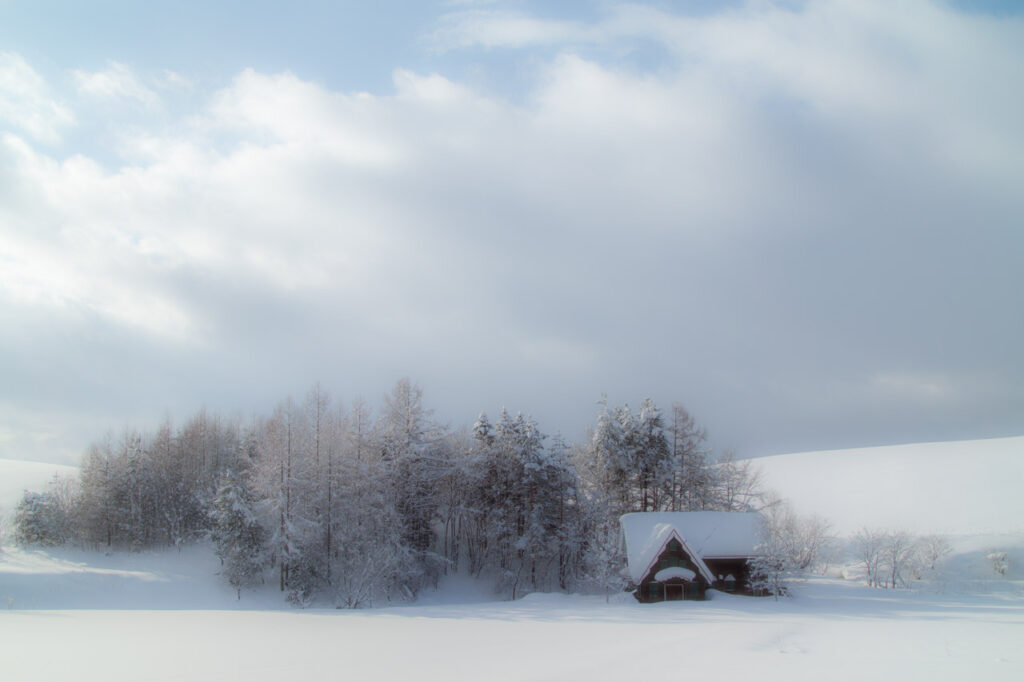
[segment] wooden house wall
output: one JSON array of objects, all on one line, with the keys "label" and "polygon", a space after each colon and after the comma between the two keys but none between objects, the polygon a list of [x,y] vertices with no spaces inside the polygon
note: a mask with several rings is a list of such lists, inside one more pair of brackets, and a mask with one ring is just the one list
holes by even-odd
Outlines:
[{"label": "wooden house wall", "polygon": [[[701,600],[705,598],[705,591],[709,586],[692,558],[678,541],[673,538],[668,543],[648,572],[641,580],[634,595],[641,602],[654,602],[666,600],[666,585],[670,591],[669,598],[674,599],[679,589],[683,588],[682,598],[689,600]],[[691,571],[696,575],[692,581],[686,581],[682,579],[674,579],[661,583],[654,580],[654,576],[661,570],[670,567],[682,567]]]},{"label": "wooden house wall", "polygon": [[[704,562],[716,580],[714,587],[721,590],[744,594],[750,594],[749,582],[750,576],[749,564],[747,558],[705,558]],[[730,589],[723,579],[731,574],[735,579],[735,585]]]}]

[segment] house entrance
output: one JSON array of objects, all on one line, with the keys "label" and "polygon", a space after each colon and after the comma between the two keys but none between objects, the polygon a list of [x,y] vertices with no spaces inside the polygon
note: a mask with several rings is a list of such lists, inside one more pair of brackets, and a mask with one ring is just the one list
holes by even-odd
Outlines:
[{"label": "house entrance", "polygon": [[665,600],[683,600],[685,596],[685,585],[682,583],[678,583],[674,584],[667,584],[664,586],[665,592]]}]

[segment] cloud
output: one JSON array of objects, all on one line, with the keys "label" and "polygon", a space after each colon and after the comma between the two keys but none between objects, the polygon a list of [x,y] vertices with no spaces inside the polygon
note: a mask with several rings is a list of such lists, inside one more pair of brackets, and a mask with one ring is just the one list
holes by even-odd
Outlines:
[{"label": "cloud", "polygon": [[[122,100],[133,101],[147,108],[159,107],[161,101],[158,95],[140,82],[131,68],[124,64],[111,61],[107,69],[96,72],[77,70],[72,71],[78,93],[83,96],[103,100]],[[172,78],[168,82],[175,83],[178,81]]]},{"label": "cloud", "polygon": [[588,32],[583,24],[573,21],[561,21],[540,19],[521,14],[498,10],[484,10],[474,9],[454,12],[443,17],[430,37],[429,43],[438,51],[446,51],[469,47],[500,48],[521,48],[538,45],[562,44],[575,40],[588,39]]},{"label": "cloud", "polygon": [[41,76],[18,55],[0,51],[0,121],[13,126],[39,141],[48,144],[60,142],[62,130],[75,125],[75,116],[71,109],[51,96],[47,85]]},{"label": "cloud", "polygon": [[[1020,22],[962,16],[932,4],[809,3],[795,10],[762,5],[695,19],[628,6],[588,25],[502,23],[503,15],[476,15],[495,24],[490,43],[460,43],[466,51],[500,43],[524,50],[531,62],[528,92],[514,103],[442,74],[396,69],[389,93],[340,92],[296,75],[245,70],[172,124],[125,128],[115,144],[121,163],[105,164],[84,154],[58,158],[11,134],[0,148],[1,306],[7,320],[31,316],[32,336],[5,335],[1,355],[30,368],[56,352],[67,354],[67,373],[18,374],[48,395],[103,394],[113,410],[159,415],[168,405],[224,404],[259,407],[318,378],[345,395],[375,394],[406,373],[448,399],[440,412],[453,419],[509,404],[572,436],[593,416],[593,399],[685,401],[724,445],[770,451],[902,440],[1001,435],[1022,427],[1024,371],[1019,303],[1022,201],[1014,181],[1022,175],[1021,87],[1005,76],[1024,50]],[[618,63],[614,47],[622,34],[665,45],[664,63],[645,71]],[[972,400],[945,400],[972,376],[1003,376],[997,390],[969,392]],[[112,68],[100,91],[136,101],[126,67]],[[110,388],[129,376],[143,389],[128,399]],[[527,47],[539,40],[560,48],[539,60]],[[92,350],[60,342],[65,338],[101,338]],[[577,40],[588,40],[595,50],[573,50]]]},{"label": "cloud", "polygon": [[191,91],[194,86],[192,80],[181,74],[165,68],[157,81],[158,86],[164,89],[168,89],[182,91]]}]

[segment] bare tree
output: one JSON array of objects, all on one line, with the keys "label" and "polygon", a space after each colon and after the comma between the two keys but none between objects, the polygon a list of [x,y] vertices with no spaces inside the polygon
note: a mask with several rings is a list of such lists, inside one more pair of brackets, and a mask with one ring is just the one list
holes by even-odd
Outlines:
[{"label": "bare tree", "polygon": [[908,581],[907,574],[911,571],[917,557],[918,545],[917,539],[905,531],[896,531],[885,534],[882,552],[882,562],[886,569],[888,587],[894,588],[906,586]]},{"label": "bare tree", "polygon": [[855,536],[854,540],[858,557],[865,570],[868,586],[880,586],[883,549],[885,540],[885,532],[875,529],[862,528]]},{"label": "bare tree", "polygon": [[951,553],[952,549],[946,538],[940,535],[929,535],[920,539],[919,546],[920,570],[918,573],[918,578],[922,571],[934,572],[945,557]]},{"label": "bare tree", "polygon": [[749,460],[736,460],[732,451],[726,451],[714,468],[714,483],[716,491],[714,498],[713,507],[725,511],[754,511],[762,505],[763,499],[760,470]]}]

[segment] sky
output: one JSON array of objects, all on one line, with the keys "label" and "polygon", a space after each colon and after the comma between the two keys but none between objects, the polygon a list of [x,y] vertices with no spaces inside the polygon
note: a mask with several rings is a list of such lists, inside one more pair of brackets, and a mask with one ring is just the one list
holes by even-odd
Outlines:
[{"label": "sky", "polygon": [[683,404],[708,431],[710,446],[742,455],[1024,435],[1024,13],[1014,2],[882,1],[507,2],[87,3],[0,1],[0,457],[70,463],[109,429],[150,427],[166,415],[181,421],[203,407],[224,414],[264,413],[319,381],[343,405],[360,396],[373,406],[403,376],[417,382],[437,420],[455,427],[469,426],[480,411],[532,413],[544,432],[579,442],[596,419],[600,402]]}]

